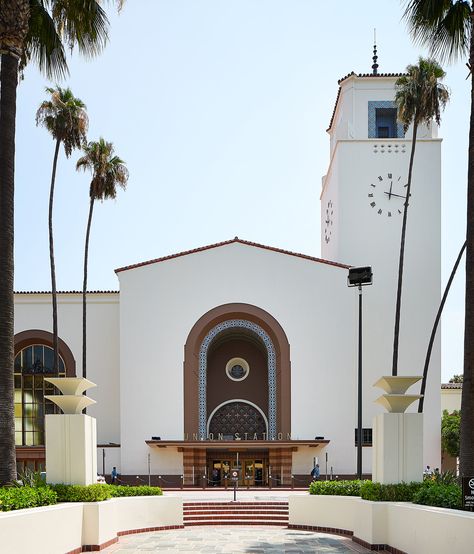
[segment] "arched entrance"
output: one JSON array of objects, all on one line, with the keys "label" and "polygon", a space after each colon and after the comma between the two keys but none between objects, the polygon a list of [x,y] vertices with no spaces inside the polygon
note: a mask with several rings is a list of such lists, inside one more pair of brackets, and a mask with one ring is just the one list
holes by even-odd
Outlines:
[{"label": "arched entrance", "polygon": [[212,344],[230,330],[247,332],[257,338],[260,343],[264,345],[267,357],[268,371],[268,407],[260,406],[264,410],[268,409],[269,434],[281,434],[286,437],[291,433],[291,373],[290,348],[285,332],[277,320],[265,310],[249,304],[233,303],[216,307],[205,314],[195,323],[188,336],[185,346],[184,369],[184,436],[205,438],[208,415],[206,403],[207,389],[207,357]]},{"label": "arched entrance", "polygon": [[[207,402],[207,394],[208,384],[207,380],[208,352],[210,347],[213,342],[220,334],[230,330],[242,330],[249,331],[257,337],[263,344],[266,350],[267,362],[267,374],[268,418],[269,423],[267,435],[270,440],[274,440],[277,436],[276,419],[277,412],[276,395],[277,388],[276,377],[276,355],[274,345],[269,335],[261,326],[254,322],[244,319],[230,319],[217,324],[207,333],[202,342],[199,351],[199,438],[203,441],[206,437],[208,411]],[[235,427],[234,433],[238,431],[239,427]]]}]

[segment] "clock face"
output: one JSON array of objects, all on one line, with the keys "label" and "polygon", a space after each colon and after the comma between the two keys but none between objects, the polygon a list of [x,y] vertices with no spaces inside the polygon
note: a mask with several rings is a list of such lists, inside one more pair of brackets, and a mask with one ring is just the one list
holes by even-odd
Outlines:
[{"label": "clock face", "polygon": [[375,213],[381,216],[390,218],[399,216],[403,213],[406,196],[406,190],[407,184],[405,179],[398,175],[389,172],[385,174],[380,175],[370,182],[367,196],[369,202],[369,206],[373,209]]},{"label": "clock face", "polygon": [[332,200],[329,200],[327,204],[324,222],[324,237],[326,244],[330,242],[332,234],[333,223],[334,207]]}]

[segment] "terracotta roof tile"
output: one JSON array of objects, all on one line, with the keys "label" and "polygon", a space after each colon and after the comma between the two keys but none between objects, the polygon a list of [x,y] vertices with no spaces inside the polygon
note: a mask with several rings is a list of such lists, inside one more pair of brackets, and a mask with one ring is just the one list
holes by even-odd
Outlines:
[{"label": "terracotta roof tile", "polygon": [[333,110],[329,125],[326,131],[329,132],[332,127],[341,91],[341,84],[347,79],[351,77],[368,78],[401,77],[407,74],[405,73],[379,73],[375,75],[371,73],[358,74],[352,71],[340,79],[338,81],[339,88]]},{"label": "terracotta roof tile", "polygon": [[[14,291],[14,294],[26,295],[43,294],[52,294],[52,291]],[[119,294],[119,291],[109,290],[91,290],[86,292],[88,294]],[[82,291],[76,290],[72,290],[68,291],[57,291],[57,294],[82,294]]]},{"label": "terracotta roof tile", "polygon": [[341,268],[347,269],[351,266],[348,265],[330,261],[278,248],[264,245],[240,239],[236,237],[233,239],[213,244],[174,254],[122,267],[115,270],[116,273],[152,264],[157,263],[200,252],[216,248],[234,243],[237,243],[263,249],[288,255]]},{"label": "terracotta roof tile", "polygon": [[441,384],[441,389],[462,389],[462,383],[447,383],[445,384]]}]

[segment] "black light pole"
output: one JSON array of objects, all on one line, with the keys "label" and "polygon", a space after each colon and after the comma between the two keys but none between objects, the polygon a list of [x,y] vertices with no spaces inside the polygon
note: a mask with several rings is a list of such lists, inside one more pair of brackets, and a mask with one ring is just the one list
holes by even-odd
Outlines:
[{"label": "black light pole", "polygon": [[362,480],[362,286],[371,285],[373,273],[370,266],[364,267],[350,268],[348,276],[348,287],[358,286],[358,303],[359,313],[358,336],[358,401],[357,436],[357,479]]}]

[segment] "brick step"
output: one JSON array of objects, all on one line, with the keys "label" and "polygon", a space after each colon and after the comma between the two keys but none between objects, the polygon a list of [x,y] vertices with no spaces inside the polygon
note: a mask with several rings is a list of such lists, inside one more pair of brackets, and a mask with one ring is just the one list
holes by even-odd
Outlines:
[{"label": "brick step", "polygon": [[209,514],[207,515],[196,515],[184,516],[184,521],[189,521],[193,519],[197,521],[200,521],[204,519],[220,519],[224,520],[233,519],[267,519],[271,520],[275,519],[288,520],[288,514],[281,515],[259,514],[258,515],[252,514]]},{"label": "brick step", "polygon": [[185,507],[199,507],[201,506],[218,507],[225,506],[223,507],[236,506],[245,507],[245,506],[270,507],[288,507],[288,502],[235,502],[230,501],[226,502],[184,502],[183,505]]},{"label": "brick step", "polygon": [[288,510],[288,502],[227,502],[217,501],[215,502],[187,502],[183,503],[184,526],[209,525],[273,525],[287,527],[289,519]]},{"label": "brick step", "polygon": [[190,518],[206,516],[215,516],[219,517],[244,515],[247,516],[275,516],[288,517],[288,512],[277,511],[273,512],[252,512],[241,510],[230,510],[226,512],[203,512],[199,511],[193,512],[184,512],[184,518]]},{"label": "brick step", "polygon": [[256,520],[233,520],[227,521],[217,520],[195,521],[190,521],[185,523],[185,527],[192,526],[209,525],[213,526],[218,525],[238,525],[245,526],[249,525],[270,526],[277,526],[285,528],[287,527],[288,523],[287,521],[278,521]]}]

